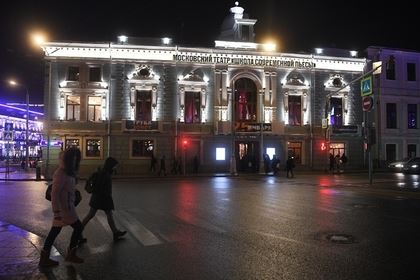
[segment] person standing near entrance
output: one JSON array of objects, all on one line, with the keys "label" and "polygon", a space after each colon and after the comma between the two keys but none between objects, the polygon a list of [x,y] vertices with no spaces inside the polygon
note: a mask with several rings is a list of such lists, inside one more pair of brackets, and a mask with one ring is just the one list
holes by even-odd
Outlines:
[{"label": "person standing near entrance", "polygon": [[[113,216],[114,205],[112,195],[112,179],[111,177],[114,170],[118,163],[118,161],[112,157],[108,157],[105,162],[103,167],[98,173],[98,174],[94,180],[94,185],[91,198],[89,203],[90,209],[88,213],[85,217],[82,222],[83,228],[87,225],[90,220],[96,215],[97,210],[103,210],[107,217],[108,224],[112,231],[114,241],[117,241],[118,239],[126,234],[126,231],[121,231],[117,229]],[[88,241],[81,236],[80,243]]]},{"label": "person standing near entrance", "polygon": [[294,157],[290,156],[289,156],[286,162],[286,175],[288,179],[289,177],[289,173],[291,176],[291,178],[294,178],[294,174],[293,170],[295,166],[294,159]]},{"label": "person standing near entrance", "polygon": [[160,168],[158,173],[159,177],[161,174],[162,172],[165,177],[166,175],[166,170],[165,155],[163,155],[160,161]]}]

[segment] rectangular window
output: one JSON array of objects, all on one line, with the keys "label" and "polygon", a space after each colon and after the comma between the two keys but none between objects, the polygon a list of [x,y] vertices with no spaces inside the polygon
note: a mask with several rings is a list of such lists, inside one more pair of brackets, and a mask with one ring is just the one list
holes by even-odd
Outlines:
[{"label": "rectangular window", "polygon": [[200,98],[201,96],[200,92],[186,92],[185,95],[185,104],[184,119],[185,123],[200,123],[201,121],[201,102]]},{"label": "rectangular window", "polygon": [[131,156],[132,158],[143,157],[147,157],[151,158],[153,154],[154,148],[154,141],[149,139],[132,139],[131,142]]},{"label": "rectangular window", "polygon": [[66,138],[65,141],[65,148],[67,149],[73,147],[80,149],[81,149],[80,140],[81,139],[76,138],[72,139],[70,138]]},{"label": "rectangular window", "polygon": [[301,96],[291,95],[288,97],[289,119],[289,125],[299,126],[302,124],[301,119],[302,114],[301,111]]},{"label": "rectangular window", "polygon": [[332,97],[330,100],[330,110],[331,108],[330,115],[330,123],[332,126],[341,127],[343,124],[343,115],[342,98],[340,97]]},{"label": "rectangular window", "polygon": [[345,148],[345,143],[330,143],[329,148],[330,146],[330,155],[331,153],[334,157],[338,156],[340,157],[344,154],[347,154]]},{"label": "rectangular window", "polygon": [[249,41],[250,39],[250,27],[247,25],[241,25],[242,41]]},{"label": "rectangular window", "polygon": [[89,81],[92,82],[100,82],[102,81],[101,72],[101,68],[99,67],[90,67],[89,70]]},{"label": "rectangular window", "polygon": [[101,143],[101,139],[93,138],[87,138],[86,141],[86,147],[85,156],[88,157],[93,157],[97,158],[101,157],[101,150],[102,146]]},{"label": "rectangular window", "polygon": [[396,159],[396,144],[386,144],[386,160],[389,161],[395,161]]},{"label": "rectangular window", "polygon": [[79,78],[80,73],[79,71],[79,67],[75,66],[69,66],[68,69],[67,81],[79,81],[80,76]]},{"label": "rectangular window", "polygon": [[75,121],[80,121],[80,96],[74,96],[68,95],[66,99],[66,120]]},{"label": "rectangular window", "polygon": [[407,81],[416,81],[416,64],[414,63],[407,63]]},{"label": "rectangular window", "polygon": [[386,127],[389,128],[397,128],[397,110],[396,103],[387,103],[386,106]]},{"label": "rectangular window", "polygon": [[408,129],[416,129],[417,127],[417,104],[408,104],[407,107],[407,111]]},{"label": "rectangular window", "polygon": [[288,142],[288,156],[294,157],[294,160],[296,164],[301,164],[302,145],[302,143],[300,142]]},{"label": "rectangular window", "polygon": [[136,106],[136,120],[139,121],[144,121],[149,122],[152,120],[151,107],[151,99],[152,95],[151,91],[137,91]]},{"label": "rectangular window", "polygon": [[266,153],[269,157],[271,159],[274,157],[272,156],[276,154],[276,149],[271,147],[267,147],[266,149]]},{"label": "rectangular window", "polygon": [[101,121],[102,107],[101,100],[102,102],[102,97],[98,96],[88,96],[88,121]]},{"label": "rectangular window", "polygon": [[413,158],[416,157],[416,144],[408,144],[407,147],[407,155],[409,158]]},{"label": "rectangular window", "polygon": [[226,153],[225,148],[216,148],[216,161],[224,161],[226,158]]}]

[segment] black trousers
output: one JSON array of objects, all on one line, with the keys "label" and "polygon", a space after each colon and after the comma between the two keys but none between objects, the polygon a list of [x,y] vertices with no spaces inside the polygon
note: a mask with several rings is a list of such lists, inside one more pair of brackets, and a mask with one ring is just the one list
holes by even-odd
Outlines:
[{"label": "black trousers", "polygon": [[[77,220],[75,223],[71,224],[72,229],[73,227],[73,232],[71,237],[70,244],[69,248],[71,249],[77,247],[79,239],[80,239],[83,229],[83,228],[82,224],[80,220]],[[50,231],[45,241],[43,248],[46,251],[50,251],[56,238],[59,234],[61,231],[62,227],[51,227]]]}]

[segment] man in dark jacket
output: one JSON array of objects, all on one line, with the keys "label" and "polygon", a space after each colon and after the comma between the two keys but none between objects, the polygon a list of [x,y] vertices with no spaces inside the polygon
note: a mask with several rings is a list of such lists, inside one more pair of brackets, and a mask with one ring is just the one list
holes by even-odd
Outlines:
[{"label": "man in dark jacket", "polygon": [[[82,223],[83,227],[85,227],[89,221],[93,218],[98,210],[103,210],[106,214],[108,223],[113,233],[113,237],[114,241],[118,240],[121,237],[126,234],[126,231],[121,231],[117,229],[113,216],[114,205],[112,197],[112,183],[111,176],[118,162],[115,158],[108,157],[105,162],[104,167],[98,171],[98,174],[95,179],[94,186],[89,204],[91,208],[89,212],[83,220]],[[81,238],[81,243],[86,242],[86,238]]]}]

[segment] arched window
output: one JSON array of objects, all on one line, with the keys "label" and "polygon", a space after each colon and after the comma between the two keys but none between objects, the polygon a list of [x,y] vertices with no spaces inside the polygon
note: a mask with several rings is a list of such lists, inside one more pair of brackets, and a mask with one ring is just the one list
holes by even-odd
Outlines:
[{"label": "arched window", "polygon": [[235,94],[235,121],[248,122],[257,121],[257,91],[255,83],[251,79],[247,78],[239,78],[235,83],[235,88],[234,86]]}]

